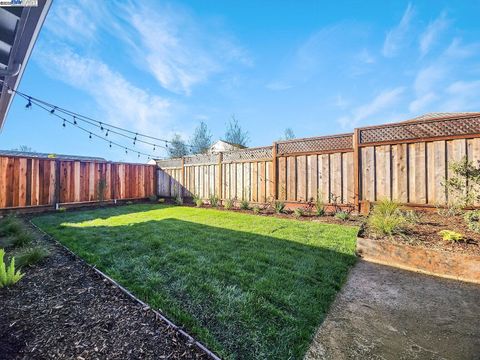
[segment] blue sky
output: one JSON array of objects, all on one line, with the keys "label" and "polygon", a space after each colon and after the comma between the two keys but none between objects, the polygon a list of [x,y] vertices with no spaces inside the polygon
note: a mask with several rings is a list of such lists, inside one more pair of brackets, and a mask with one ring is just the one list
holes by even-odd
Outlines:
[{"label": "blue sky", "polygon": [[[32,55],[20,87],[21,91],[100,120],[163,138],[170,138],[176,131],[187,139],[201,120],[205,121],[216,139],[224,136],[226,123],[233,113],[250,135],[250,146],[268,145],[283,135],[284,128],[291,127],[297,137],[325,135],[351,131],[355,127],[408,119],[427,112],[448,111],[480,111],[480,27],[478,20],[480,1],[430,1],[414,2],[392,1],[223,1],[209,0],[187,1],[77,1],[55,0]],[[38,109],[25,110],[25,101],[16,98],[0,138],[2,148],[10,149],[25,144],[37,151],[102,156],[112,160],[137,161],[136,156],[114,149],[69,126],[63,128],[58,120]],[[138,150],[152,153],[151,149],[137,144]]]}]

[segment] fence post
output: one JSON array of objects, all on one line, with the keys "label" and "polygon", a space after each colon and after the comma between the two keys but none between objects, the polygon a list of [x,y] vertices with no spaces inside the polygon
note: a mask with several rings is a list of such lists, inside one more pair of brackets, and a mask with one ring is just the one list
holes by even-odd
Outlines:
[{"label": "fence post", "polygon": [[223,167],[222,169],[223,154],[224,153],[220,152],[218,154],[218,170],[219,172],[218,181],[217,187],[218,185],[218,196],[220,200],[222,200],[223,186]]},{"label": "fence post", "polygon": [[54,206],[55,210],[57,210],[59,206],[60,200],[60,181],[61,177],[60,170],[60,164],[59,160],[55,160],[55,183],[54,202]]},{"label": "fence post", "polygon": [[353,139],[354,174],[354,204],[357,211],[360,211],[360,170],[361,164],[359,144],[359,129],[355,128],[354,130]]},{"label": "fence post", "polygon": [[182,156],[181,159],[181,190],[179,195],[182,197],[186,197],[186,193],[185,188],[186,190],[185,183],[185,165],[184,156]]},{"label": "fence post", "polygon": [[272,191],[274,199],[272,200],[276,201],[278,198],[278,184],[277,177],[278,179],[277,162],[277,149],[278,145],[275,141],[272,146],[272,174],[273,172],[272,183],[273,191]]}]

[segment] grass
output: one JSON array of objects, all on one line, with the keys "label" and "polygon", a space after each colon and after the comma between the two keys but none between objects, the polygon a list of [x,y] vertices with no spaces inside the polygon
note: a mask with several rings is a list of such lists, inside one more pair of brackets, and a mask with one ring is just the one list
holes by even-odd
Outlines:
[{"label": "grass", "polygon": [[24,248],[17,253],[16,257],[17,265],[22,268],[34,265],[38,263],[42,260],[49,255],[49,250],[42,246],[34,246],[32,247]]},{"label": "grass", "polygon": [[353,227],[256,216],[240,213],[198,208],[160,205],[133,205],[98,210],[52,214],[34,218],[34,222],[82,257],[115,279],[153,307],[159,309],[221,356],[228,359],[281,359],[302,358],[336,294],[346,279],[348,270],[355,262],[354,250],[357,228]]}]

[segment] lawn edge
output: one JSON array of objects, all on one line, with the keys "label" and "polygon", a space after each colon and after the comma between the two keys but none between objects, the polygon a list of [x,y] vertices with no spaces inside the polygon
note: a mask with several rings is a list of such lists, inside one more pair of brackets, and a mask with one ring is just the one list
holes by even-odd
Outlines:
[{"label": "lawn edge", "polygon": [[32,219],[28,219],[29,224],[42,234],[65,250],[75,258],[109,282],[120,290],[132,300],[142,306],[144,310],[147,310],[153,312],[157,318],[164,322],[170,327],[172,328],[202,351],[206,353],[212,360],[221,360],[221,358],[212,351],[207,348],[204,344],[197,340],[169,319],[159,311],[154,309],[136,296],[113,279],[97,268],[86,261],[45,231],[35,224],[33,223]]}]

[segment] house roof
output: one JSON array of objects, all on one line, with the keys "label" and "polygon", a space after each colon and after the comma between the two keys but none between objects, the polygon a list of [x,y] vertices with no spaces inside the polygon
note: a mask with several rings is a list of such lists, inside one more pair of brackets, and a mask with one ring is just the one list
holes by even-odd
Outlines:
[{"label": "house roof", "polygon": [[38,6],[18,6],[0,7],[0,111],[0,131],[2,128],[7,114],[13,98],[13,94],[7,89],[10,88],[16,90],[19,84],[32,50],[51,4],[52,0],[38,0]]},{"label": "house roof", "polygon": [[220,139],[213,144],[212,145],[213,147],[216,143],[221,142],[222,142],[238,148],[240,149],[244,149],[248,147],[238,144],[234,143],[221,139]]},{"label": "house roof", "polygon": [[99,157],[92,157],[72,155],[56,154],[41,153],[24,151],[8,150],[0,150],[0,156],[13,156],[33,158],[53,158],[62,160],[85,161],[106,161],[106,159]]},{"label": "house roof", "polygon": [[480,115],[480,112],[430,112],[432,113],[427,113],[408,120],[402,121],[405,122],[428,120],[434,120],[448,118],[452,118],[459,117]]}]

